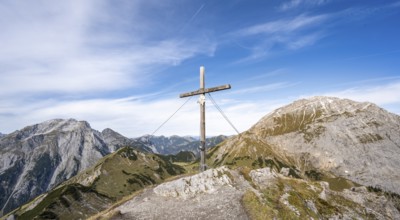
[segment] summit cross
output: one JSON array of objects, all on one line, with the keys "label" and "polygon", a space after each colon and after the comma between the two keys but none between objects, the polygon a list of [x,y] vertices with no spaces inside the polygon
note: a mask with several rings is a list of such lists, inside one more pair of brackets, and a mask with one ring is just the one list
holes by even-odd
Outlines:
[{"label": "summit cross", "polygon": [[200,87],[198,90],[190,92],[180,94],[180,98],[188,97],[191,96],[200,95],[198,103],[200,104],[200,147],[199,145],[200,153],[200,171],[205,171],[206,169],[205,158],[206,160],[206,154],[205,150],[206,148],[205,121],[205,94],[208,93],[224,90],[232,88],[230,84],[209,88],[205,88],[205,78],[204,74],[205,70],[203,65],[200,68]]}]

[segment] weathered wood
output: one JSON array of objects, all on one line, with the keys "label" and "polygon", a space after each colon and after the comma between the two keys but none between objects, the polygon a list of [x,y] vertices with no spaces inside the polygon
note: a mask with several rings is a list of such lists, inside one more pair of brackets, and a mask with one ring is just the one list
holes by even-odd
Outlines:
[{"label": "weathered wood", "polygon": [[[205,93],[201,93],[203,94],[200,94],[199,102],[200,106],[200,147],[199,145],[200,151],[200,170],[205,172],[206,168],[205,159],[206,155],[205,148],[205,122]],[[205,87],[205,79],[204,68],[202,65],[200,68],[200,90],[204,91]]]},{"label": "weathered wood", "polygon": [[202,65],[200,68],[200,87],[198,90],[190,92],[180,94],[180,98],[182,98],[196,95],[200,95],[199,101],[200,107],[200,147],[199,145],[200,151],[200,171],[204,171],[206,170],[206,166],[205,161],[206,156],[205,147],[206,149],[205,142],[205,136],[206,138],[205,129],[205,94],[208,93],[224,90],[232,88],[230,84],[209,88],[205,88],[205,79],[204,68]]},{"label": "weathered wood", "polygon": [[232,88],[231,87],[230,83],[225,85],[209,88],[196,90],[196,91],[189,92],[180,94],[180,98],[182,98],[197,95],[208,93],[224,90]]}]

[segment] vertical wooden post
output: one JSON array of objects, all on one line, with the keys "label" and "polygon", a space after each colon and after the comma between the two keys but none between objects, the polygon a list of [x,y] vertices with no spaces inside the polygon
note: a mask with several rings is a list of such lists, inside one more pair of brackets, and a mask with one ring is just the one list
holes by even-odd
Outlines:
[{"label": "vertical wooden post", "polygon": [[[199,100],[200,108],[200,148],[200,171],[205,171],[206,169],[205,159],[206,155],[205,156],[206,143],[205,124],[205,94],[203,93],[204,94],[200,94]],[[200,66],[200,90],[204,90],[205,86],[204,66]]]},{"label": "vertical wooden post", "polygon": [[206,159],[206,144],[205,123],[205,94],[208,93],[224,90],[229,89],[232,87],[228,84],[216,87],[209,88],[205,88],[205,79],[204,66],[200,66],[200,87],[198,90],[181,94],[180,93],[180,98],[182,98],[196,95],[200,95],[199,99],[200,109],[200,147],[199,145],[200,153],[200,171],[205,171],[207,167],[205,163]]}]

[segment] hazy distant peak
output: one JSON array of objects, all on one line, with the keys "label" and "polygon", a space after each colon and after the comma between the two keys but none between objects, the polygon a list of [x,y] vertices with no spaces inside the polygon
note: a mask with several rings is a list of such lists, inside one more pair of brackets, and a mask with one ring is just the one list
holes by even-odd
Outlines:
[{"label": "hazy distant peak", "polygon": [[104,135],[105,134],[116,134],[117,133],[118,135],[118,132],[115,131],[110,128],[106,128],[102,131],[100,132]]}]

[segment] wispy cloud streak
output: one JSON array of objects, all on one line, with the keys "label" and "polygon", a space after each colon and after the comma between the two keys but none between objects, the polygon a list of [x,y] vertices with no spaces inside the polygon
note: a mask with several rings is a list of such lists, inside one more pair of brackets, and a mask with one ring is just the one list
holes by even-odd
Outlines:
[{"label": "wispy cloud streak", "polygon": [[[249,46],[251,54],[243,59],[238,63],[261,59],[270,55],[278,50],[297,50],[314,44],[327,35],[324,31],[317,27],[331,19],[332,15],[328,14],[315,15],[313,16],[303,14],[290,19],[282,19],[254,25],[239,30],[230,35],[238,41],[247,41],[251,42],[252,46]],[[253,39],[257,38],[257,40]]]},{"label": "wispy cloud streak", "polygon": [[[25,2],[3,1],[0,5],[0,21],[2,49],[0,53],[0,73],[1,79],[0,96],[13,95],[32,95],[44,93],[67,93],[78,94],[84,92],[92,93],[110,91],[139,86],[153,77],[152,71],[159,66],[171,66],[178,65],[183,61],[200,54],[212,55],[216,47],[216,43],[194,38],[184,40],[172,37],[165,37],[153,42],[149,40],[149,34],[146,28],[139,28],[149,22],[144,17],[140,17],[145,11],[139,12],[131,17],[111,13],[112,7],[104,2],[84,1],[70,1],[59,3],[51,1],[45,1],[41,4]],[[142,25],[125,24],[125,19],[139,19]],[[127,28],[121,29],[117,28],[126,25],[133,26],[128,36],[125,32]],[[135,3],[131,3],[131,8],[135,7]],[[151,20],[147,25],[151,26]]]},{"label": "wispy cloud streak", "polygon": [[274,83],[261,86],[254,86],[250,88],[240,89],[230,92],[228,93],[232,95],[235,94],[247,94],[256,93],[260,94],[261,93],[275,90],[282,89],[294,86],[300,84],[298,83],[292,83],[284,82],[280,82],[278,83]]},{"label": "wispy cloud streak", "polygon": [[284,3],[280,6],[280,10],[284,11],[300,7],[301,6],[317,6],[325,4],[330,1],[328,0],[291,0],[289,1]]},{"label": "wispy cloud streak", "polygon": [[328,93],[325,95],[338,97],[347,98],[358,101],[365,101],[372,102],[379,105],[383,105],[396,104],[400,105],[400,82],[395,82],[393,83],[385,84],[383,85],[363,87],[355,87],[347,89],[340,91]]},{"label": "wispy cloud streak", "polygon": [[291,32],[296,31],[314,26],[321,24],[324,21],[329,18],[329,15],[324,15],[308,16],[303,14],[303,15],[298,16],[293,19],[285,19],[274,21],[268,22],[261,24],[255,25],[238,31],[236,34],[240,36],[247,36],[261,34],[287,34]]}]

